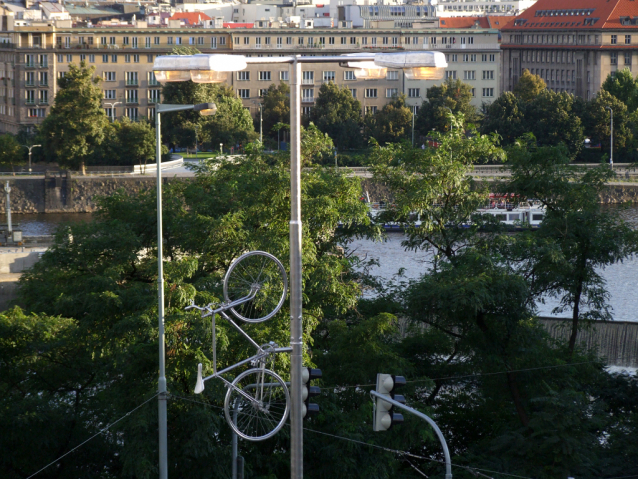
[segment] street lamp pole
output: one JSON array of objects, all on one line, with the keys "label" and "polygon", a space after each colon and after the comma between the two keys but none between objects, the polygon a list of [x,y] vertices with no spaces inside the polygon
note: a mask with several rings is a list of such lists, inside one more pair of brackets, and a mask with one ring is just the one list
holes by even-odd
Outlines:
[{"label": "street lamp pole", "polygon": [[161,114],[169,112],[195,110],[205,115],[215,114],[216,108],[214,104],[189,105],[181,105],[159,104],[156,109],[156,172],[157,186],[157,236],[158,288],[158,322],[159,356],[158,403],[159,443],[159,479],[168,479],[167,454],[167,386],[165,368],[164,297],[163,254],[162,202],[161,163]]},{"label": "street lamp pole", "polygon": [[110,107],[111,113],[110,118],[111,122],[113,122],[115,118],[115,114],[114,116],[115,111],[114,109],[116,105],[121,104],[121,102],[104,102],[105,105],[109,105]]},{"label": "street lamp pole", "polygon": [[291,135],[290,139],[291,153],[291,204],[290,227],[290,293],[291,322],[290,331],[290,344],[292,348],[291,359],[291,411],[290,415],[291,423],[291,478],[296,479],[301,479],[303,475],[303,434],[302,363],[303,345],[302,330],[302,235],[301,210],[301,137],[300,133],[301,119],[300,97],[301,77],[301,64],[295,55],[289,67],[290,86],[291,90],[290,95]]},{"label": "street lamp pole", "polygon": [[36,147],[41,147],[41,145],[37,144],[39,145],[26,146],[28,145],[21,145],[28,149],[28,171],[31,172],[32,170],[32,164],[31,160],[32,156],[32,149]]},{"label": "street lamp pole", "polygon": [[606,109],[610,110],[610,167],[613,171],[613,111],[611,107],[607,106]]}]

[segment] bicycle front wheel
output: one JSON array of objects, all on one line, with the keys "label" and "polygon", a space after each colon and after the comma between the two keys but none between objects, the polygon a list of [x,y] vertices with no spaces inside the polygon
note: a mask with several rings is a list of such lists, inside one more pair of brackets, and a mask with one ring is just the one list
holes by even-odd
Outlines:
[{"label": "bicycle front wheel", "polygon": [[249,297],[254,293],[253,298],[231,308],[232,313],[242,321],[253,323],[265,321],[273,317],[281,309],[287,293],[287,277],[284,267],[276,257],[263,251],[253,251],[240,256],[230,267],[223,282],[224,301],[233,302]]},{"label": "bicycle front wheel", "polygon": [[288,417],[290,400],[288,389],[283,380],[275,372],[265,369],[256,368],[245,371],[234,380],[228,390],[225,398],[224,409],[227,422],[240,438],[252,441],[262,441],[275,435],[284,425]]}]

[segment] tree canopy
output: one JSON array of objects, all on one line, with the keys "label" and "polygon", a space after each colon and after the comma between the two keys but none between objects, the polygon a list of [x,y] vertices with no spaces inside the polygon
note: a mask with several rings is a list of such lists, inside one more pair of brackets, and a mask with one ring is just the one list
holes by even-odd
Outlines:
[{"label": "tree canopy", "polygon": [[401,95],[384,106],[380,111],[375,114],[367,114],[365,120],[365,130],[367,136],[373,138],[381,144],[403,140],[410,140],[412,131],[412,113],[410,109],[406,104],[406,99],[405,95]]},{"label": "tree canopy", "polygon": [[638,108],[638,79],[634,78],[630,69],[626,67],[624,69],[616,71],[614,75],[609,75],[602,84],[601,89],[609,93],[625,105],[630,112],[636,111]]},{"label": "tree canopy", "polygon": [[361,103],[355,98],[347,87],[340,87],[332,82],[321,84],[315,104],[311,111],[310,120],[323,132],[329,135],[339,149],[356,148],[362,146],[361,123]]},{"label": "tree canopy", "polygon": [[524,69],[517,83],[514,88],[513,92],[515,96],[526,102],[530,101],[536,98],[540,93],[546,89],[546,82],[538,75],[532,74],[528,69]]},{"label": "tree canopy", "polygon": [[100,146],[104,138],[104,131],[108,126],[108,120],[102,106],[103,93],[100,87],[101,79],[94,75],[95,67],[89,67],[84,61],[78,66],[70,63],[68,72],[58,80],[58,91],[49,115],[45,118],[39,130],[43,140],[43,150],[47,153],[49,161],[56,161],[62,166],[74,169],[83,169],[86,162],[90,160],[96,148]]}]

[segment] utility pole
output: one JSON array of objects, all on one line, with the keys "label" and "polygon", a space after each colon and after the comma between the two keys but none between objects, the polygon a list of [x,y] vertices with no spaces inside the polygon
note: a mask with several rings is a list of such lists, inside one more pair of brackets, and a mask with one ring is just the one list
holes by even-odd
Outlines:
[{"label": "utility pole", "polygon": [[613,111],[611,107],[607,106],[606,109],[610,110],[610,127],[611,131],[610,132],[610,167],[613,171]]},{"label": "utility pole", "polygon": [[32,162],[31,160],[32,156],[32,149],[36,147],[41,147],[41,145],[31,145],[33,146],[21,145],[24,147],[28,149],[28,171],[31,172],[32,170],[32,166],[31,168]]},{"label": "utility pole", "polygon": [[6,183],[4,189],[6,193],[6,210],[8,229],[8,238],[10,238],[12,234],[12,221],[11,216],[10,195],[11,189],[9,185],[9,181],[6,181]]}]

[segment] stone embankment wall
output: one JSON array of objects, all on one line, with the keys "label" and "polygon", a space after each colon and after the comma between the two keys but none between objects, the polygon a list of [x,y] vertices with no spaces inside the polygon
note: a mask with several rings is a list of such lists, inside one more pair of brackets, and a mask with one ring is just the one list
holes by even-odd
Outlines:
[{"label": "stone embankment wall", "polygon": [[[638,367],[638,322],[614,321],[612,322],[597,322],[589,328],[580,328],[577,337],[577,344],[587,350],[595,350],[600,358],[604,358],[606,364],[615,366],[628,367]],[[567,341],[571,333],[571,320],[567,320],[552,318],[541,318],[541,323],[553,338]]]},{"label": "stone embankment wall", "polygon": [[[634,184],[619,184],[609,185],[604,193],[600,197],[600,204],[638,203],[638,183]],[[362,178],[362,187],[364,194],[367,191],[371,201],[374,202],[386,201],[387,202],[392,200],[392,195],[387,185],[383,183],[376,182],[372,179],[368,178]]]},{"label": "stone embankment wall", "polygon": [[[13,213],[85,213],[94,212],[97,207],[96,201],[98,197],[111,195],[119,189],[134,193],[150,188],[154,188],[156,179],[152,176],[146,177],[117,177],[113,178],[97,177],[68,176],[64,172],[55,176],[48,176],[44,178],[32,178],[18,177],[9,179],[11,190],[11,208]],[[5,212],[5,201],[0,201],[0,214]],[[163,181],[169,181],[168,177]]]}]

